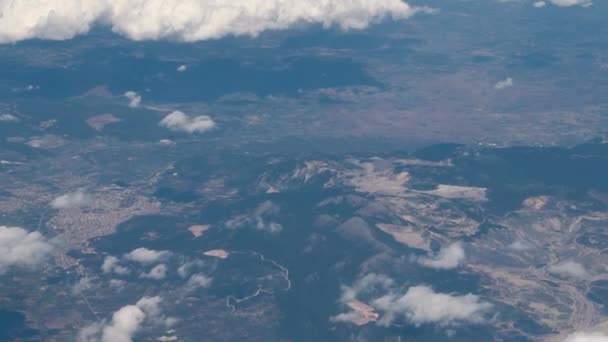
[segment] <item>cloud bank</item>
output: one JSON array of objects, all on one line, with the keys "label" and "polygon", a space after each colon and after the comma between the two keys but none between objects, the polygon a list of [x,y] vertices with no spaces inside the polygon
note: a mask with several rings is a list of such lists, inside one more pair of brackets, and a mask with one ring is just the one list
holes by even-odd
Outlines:
[{"label": "cloud bank", "polygon": [[0,275],[6,273],[10,268],[14,267],[33,268],[45,262],[54,248],[39,232],[30,232],[18,227],[14,227],[0,226]]},{"label": "cloud bank", "polygon": [[336,26],[344,30],[353,29],[363,29],[372,24],[388,18],[397,20],[407,18],[421,11],[429,12],[429,8],[415,8],[400,0],[219,0],[211,1],[189,0],[30,0],[26,1],[2,0],[0,4],[0,11],[3,15],[0,25],[0,43],[9,43],[33,38],[59,40],[69,39],[88,32],[94,25],[108,26],[113,31],[133,40],[148,40],[171,39],[188,42],[220,38],[230,35],[242,35],[255,36],[264,31],[286,29],[301,23],[321,24],[325,27]]}]

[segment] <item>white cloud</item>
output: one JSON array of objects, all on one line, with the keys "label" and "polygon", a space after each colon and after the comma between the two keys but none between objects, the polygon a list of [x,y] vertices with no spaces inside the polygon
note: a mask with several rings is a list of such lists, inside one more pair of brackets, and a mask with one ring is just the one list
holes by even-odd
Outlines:
[{"label": "white cloud", "polygon": [[139,329],[146,316],[142,309],[135,305],[130,305],[123,307],[113,314],[112,321],[102,329],[102,341],[107,342],[123,342],[132,341],[132,337]]},{"label": "white cloud", "polygon": [[80,342],[101,342],[101,332],[106,321],[101,322],[97,322],[89,325],[81,329],[78,334],[77,341]]},{"label": "white cloud", "polygon": [[508,248],[518,251],[523,251],[528,250],[534,247],[533,245],[527,242],[519,240],[517,240],[507,246],[509,247]]},{"label": "white cloud", "polygon": [[10,268],[15,267],[33,268],[45,262],[54,248],[39,232],[30,232],[18,227],[14,227],[0,226],[0,275],[6,273]]},{"label": "white cloud", "polygon": [[215,123],[209,116],[203,115],[191,117],[180,111],[174,111],[161,120],[159,126],[167,128],[173,131],[189,133],[203,133],[215,127]]},{"label": "white cloud", "polygon": [[590,0],[549,0],[552,4],[561,7],[566,7],[577,6],[588,7],[592,5],[594,3]]},{"label": "white cloud", "polygon": [[64,209],[80,207],[88,205],[91,201],[91,196],[82,190],[77,190],[77,191],[70,193],[65,194],[58,197],[53,200],[50,204],[52,208],[59,209]]},{"label": "white cloud", "polygon": [[536,8],[541,8],[546,6],[546,2],[544,1],[537,1],[533,3],[533,6]]},{"label": "white cloud", "polygon": [[170,252],[166,251],[158,251],[145,248],[138,248],[125,255],[126,259],[144,264],[148,264],[157,262],[164,259],[170,255]]},{"label": "white cloud", "polygon": [[509,77],[507,79],[497,82],[494,87],[497,90],[501,90],[506,88],[511,87],[515,84],[514,83],[513,79]]},{"label": "white cloud", "polygon": [[109,282],[110,287],[117,289],[119,291],[120,291],[126,286],[127,282],[123,280],[115,279],[111,279]]},{"label": "white cloud", "polygon": [[330,321],[333,322],[339,322],[354,323],[359,322],[362,318],[363,317],[361,313],[357,311],[353,310],[350,311],[345,313],[341,313],[335,316],[330,317]]},{"label": "white cloud", "polygon": [[59,136],[49,134],[41,136],[33,136],[30,140],[25,143],[32,148],[41,149],[51,149],[56,148],[62,146],[65,142],[65,140]]},{"label": "white cloud", "polygon": [[257,220],[256,227],[258,230],[262,230],[272,234],[277,234],[281,232],[283,228],[284,227],[280,224],[275,222],[265,222],[261,217],[257,217],[256,220]]},{"label": "white cloud", "polygon": [[418,259],[418,262],[422,265],[430,268],[441,269],[452,269],[456,268],[461,265],[464,261],[466,257],[464,249],[461,243],[457,242],[442,248],[436,255],[432,255],[428,257],[423,257]]},{"label": "white cloud", "polygon": [[480,323],[484,321],[484,316],[493,308],[492,304],[481,301],[477,295],[469,294],[460,296],[440,293],[436,293],[433,289],[427,286],[416,286],[408,289],[406,293],[402,295],[395,293],[390,293],[379,298],[373,302],[373,306],[383,314],[377,324],[384,325],[391,325],[397,318],[402,317],[408,321],[416,325],[434,323],[444,326],[448,326],[455,325],[459,323]]},{"label": "white cloud", "polygon": [[394,280],[384,275],[379,274],[371,273],[359,279],[351,286],[342,286],[342,295],[340,300],[342,303],[346,303],[355,300],[358,296],[367,294],[376,291],[382,291],[388,289],[394,285]]},{"label": "white cloud", "polygon": [[204,267],[205,265],[204,261],[198,260],[193,260],[195,261],[190,261],[185,263],[178,268],[177,271],[178,275],[183,278],[187,278],[193,271],[194,269]]},{"label": "white cloud", "polygon": [[137,93],[133,91],[128,91],[123,95],[130,101],[129,103],[129,107],[134,108],[136,108],[140,106],[142,99],[142,97]]},{"label": "white cloud", "polygon": [[139,276],[142,278],[160,280],[165,278],[167,273],[167,266],[163,264],[159,264],[153,268],[147,273],[143,273]]},{"label": "white cloud", "polygon": [[549,266],[547,270],[551,273],[569,277],[577,278],[581,278],[581,279],[589,277],[589,274],[583,265],[577,262],[571,261],[567,261],[558,264]]},{"label": "white cloud", "polygon": [[110,27],[115,32],[134,40],[174,39],[184,41],[196,41],[220,38],[229,35],[245,35],[254,36],[266,30],[277,30],[289,28],[299,23],[317,23],[327,27],[336,26],[342,29],[363,29],[388,17],[395,19],[405,19],[419,12],[433,12],[427,8],[415,8],[400,0],[219,0],[211,1],[189,0],[30,0],[26,1],[0,1],[0,11],[3,15],[0,25],[0,44],[35,38],[62,40],[86,33],[96,24]]},{"label": "white cloud", "polygon": [[272,218],[277,216],[280,212],[280,207],[271,201],[263,201],[254,211],[256,223],[256,227],[258,230],[262,230],[272,234],[277,234],[281,232],[284,227],[280,224],[269,220],[265,220],[265,218]]},{"label": "white cloud", "polygon": [[9,114],[1,114],[0,117],[0,122],[14,122],[18,121],[18,118],[16,116]]},{"label": "white cloud", "polygon": [[563,342],[608,342],[608,334],[600,332],[577,332],[568,336]]},{"label": "white cloud", "polygon": [[[407,290],[396,287],[394,280],[384,275],[376,274],[369,274],[357,280],[352,286],[343,286],[340,303],[353,309],[353,302],[359,307],[368,307],[367,303],[362,305],[360,300],[367,300],[370,308],[362,311],[368,311],[375,322],[379,315],[378,325],[387,326],[399,319],[403,319],[415,325],[435,323],[441,326],[452,326],[462,323],[481,323],[485,321],[485,316],[493,309],[493,305],[483,301],[477,296],[472,294],[460,295],[437,293],[430,287],[424,285],[411,287]],[[361,321],[361,312],[353,310],[330,318],[332,321],[355,322]]]},{"label": "white cloud", "polygon": [[272,221],[280,212],[280,207],[271,201],[264,201],[254,210],[250,216],[242,215],[234,217],[225,223],[228,228],[235,229],[245,227],[254,227],[259,230],[267,232],[271,234],[278,234],[283,230],[283,226],[279,223]]},{"label": "white cloud", "polygon": [[124,306],[114,313],[110,322],[98,322],[86,327],[80,331],[78,340],[81,342],[131,342],[133,337],[140,329],[145,320],[156,320],[160,315],[160,307],[161,297],[144,297],[138,301],[135,305],[130,305]]},{"label": "white cloud", "polygon": [[206,288],[210,286],[212,282],[212,278],[208,277],[203,274],[199,273],[191,276],[186,284],[186,286],[187,290],[191,291],[200,288]]},{"label": "white cloud", "polygon": [[91,289],[94,285],[93,281],[91,278],[85,277],[80,279],[78,283],[75,284],[72,288],[72,293],[76,295],[80,295],[81,294],[86,290]]},{"label": "white cloud", "polygon": [[188,67],[188,66],[184,64],[185,65],[180,65],[177,69],[178,72],[183,72],[187,71]]},{"label": "white cloud", "polygon": [[128,268],[119,265],[119,260],[117,257],[111,256],[107,256],[104,260],[104,261],[101,267],[103,273],[114,273],[118,274],[123,275],[130,273],[130,271]]}]

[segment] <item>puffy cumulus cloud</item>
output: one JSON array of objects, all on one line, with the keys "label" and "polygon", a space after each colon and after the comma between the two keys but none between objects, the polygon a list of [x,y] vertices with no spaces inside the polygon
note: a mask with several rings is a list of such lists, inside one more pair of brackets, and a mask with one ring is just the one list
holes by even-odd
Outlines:
[{"label": "puffy cumulus cloud", "polygon": [[91,196],[82,190],[77,190],[77,191],[59,196],[52,200],[50,204],[52,208],[59,209],[64,209],[75,208],[85,206],[89,204],[92,200]]},{"label": "puffy cumulus cloud", "polygon": [[145,320],[157,320],[161,313],[160,306],[162,299],[158,297],[144,297],[138,301],[135,305],[128,305],[124,306],[114,313],[110,322],[102,321],[86,327],[80,331],[78,340],[81,342],[131,342],[133,337],[140,329]]},{"label": "puffy cumulus cloud", "polygon": [[104,260],[104,261],[101,267],[102,271],[107,274],[110,273],[115,273],[120,275],[124,275],[130,273],[129,269],[119,264],[120,262],[118,258],[114,256],[107,256]]},{"label": "puffy cumulus cloud", "polygon": [[418,259],[418,263],[426,267],[437,269],[452,269],[456,268],[462,264],[466,260],[466,255],[463,247],[460,242],[456,242],[442,248],[437,254],[424,257]]},{"label": "puffy cumulus cloud", "polygon": [[187,71],[188,67],[187,65],[183,64],[184,65],[180,65],[176,70],[179,72],[183,72]]},{"label": "puffy cumulus cloud", "polygon": [[494,87],[496,90],[500,90],[511,87],[515,84],[514,83],[513,79],[509,77],[507,79],[497,82]]},{"label": "puffy cumulus cloud", "polygon": [[440,293],[436,293],[433,289],[427,286],[415,286],[408,289],[406,293],[402,295],[397,293],[390,293],[379,298],[374,301],[373,305],[378,311],[382,312],[382,317],[377,323],[381,325],[389,325],[393,323],[396,318],[403,317],[408,321],[418,326],[424,324],[434,323],[443,326],[449,326],[461,323],[480,323],[484,321],[484,317],[492,310],[493,305],[489,303],[481,301],[477,295],[469,294],[460,296]]},{"label": "puffy cumulus cloud", "polygon": [[102,341],[106,341],[123,342],[132,341],[132,337],[139,328],[145,317],[144,311],[136,305],[131,305],[124,307],[114,313],[111,324],[103,328]]},{"label": "puffy cumulus cloud", "polygon": [[203,115],[191,117],[180,111],[174,111],[160,121],[159,125],[173,131],[189,133],[189,134],[196,133],[203,133],[215,127],[215,123],[209,116]]},{"label": "puffy cumulus cloud", "polygon": [[542,8],[546,6],[546,2],[544,1],[537,1],[533,3],[533,6],[536,8]]},{"label": "puffy cumulus cloud", "polygon": [[255,36],[266,30],[277,30],[289,28],[298,23],[317,23],[327,27],[336,26],[344,30],[353,29],[363,29],[371,24],[387,18],[405,19],[420,11],[433,12],[429,9],[412,7],[401,0],[219,0],[211,1],[189,0],[36,0],[20,1],[2,0],[0,4],[0,11],[3,15],[0,25],[0,44],[34,38],[60,40],[69,39],[77,35],[86,33],[96,24],[108,26],[115,32],[134,40],[174,39],[187,42],[221,38],[228,35],[244,35]]},{"label": "puffy cumulus cloud", "polygon": [[142,99],[142,97],[137,93],[133,91],[128,91],[123,95],[130,101],[129,103],[129,107],[134,108],[136,108],[140,106]]},{"label": "puffy cumulus cloud", "polygon": [[166,265],[164,264],[159,264],[151,269],[148,273],[142,273],[139,278],[145,278],[149,279],[160,280],[165,278],[168,270]]},{"label": "puffy cumulus cloud", "polygon": [[600,332],[577,332],[568,336],[563,342],[608,342],[608,334]]},{"label": "puffy cumulus cloud", "polygon": [[369,274],[357,280],[352,286],[343,286],[339,302],[354,310],[329,318],[333,321],[357,323],[361,322],[362,314],[367,318],[366,322],[375,321],[378,325],[385,326],[391,325],[396,321],[406,321],[417,326],[425,324],[437,324],[443,327],[453,326],[465,323],[483,323],[494,308],[492,304],[481,300],[478,296],[472,294],[460,295],[437,293],[430,287],[424,285],[411,287],[407,289],[397,287],[394,280],[384,275],[376,274]]},{"label": "puffy cumulus cloud", "polygon": [[138,248],[132,251],[125,255],[125,258],[128,260],[133,261],[144,264],[148,264],[157,262],[166,258],[172,254],[168,251],[158,251],[145,248],[141,247],[143,248]]},{"label": "puffy cumulus cloud", "polygon": [[54,248],[52,244],[38,232],[30,232],[18,227],[14,227],[0,226],[0,275],[6,273],[10,268],[15,267],[34,268],[47,260]]},{"label": "puffy cumulus cloud", "polygon": [[593,5],[593,2],[590,0],[550,0],[548,1],[554,5],[561,7],[566,7],[577,6],[588,7]]},{"label": "puffy cumulus cloud", "polygon": [[563,276],[583,279],[589,277],[589,273],[583,265],[577,262],[571,261],[568,261],[548,266],[548,271],[551,273]]}]

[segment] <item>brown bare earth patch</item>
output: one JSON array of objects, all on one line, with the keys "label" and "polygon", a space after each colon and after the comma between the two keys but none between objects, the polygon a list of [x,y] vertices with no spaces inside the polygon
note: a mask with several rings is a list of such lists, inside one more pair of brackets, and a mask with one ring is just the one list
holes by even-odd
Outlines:
[{"label": "brown bare earth patch", "polygon": [[210,225],[192,225],[194,226],[190,226],[188,229],[192,234],[195,237],[193,238],[198,238],[202,236],[206,230],[207,231],[210,227]]},{"label": "brown bare earth patch", "polygon": [[210,250],[203,253],[203,254],[207,256],[214,257],[222,259],[226,259],[229,257],[230,253],[224,250],[219,249],[217,250]]},{"label": "brown bare earth patch", "polygon": [[389,224],[382,224],[380,223],[375,226],[385,233],[390,235],[397,241],[410,247],[425,250],[429,250],[429,244],[426,238],[423,236],[422,231],[419,231],[414,228],[410,226],[404,226]]},{"label": "brown bare earth patch", "polygon": [[360,315],[352,322],[356,325],[360,326],[365,325],[371,322],[375,322],[379,318],[379,314],[369,305],[358,300],[354,300],[347,303],[347,306],[355,312]]}]

